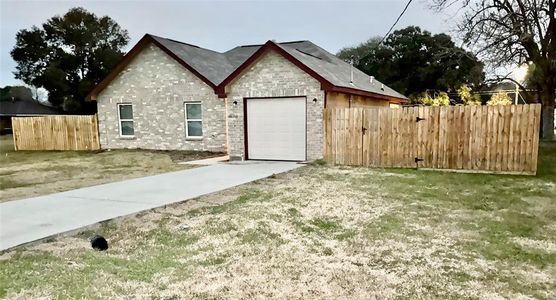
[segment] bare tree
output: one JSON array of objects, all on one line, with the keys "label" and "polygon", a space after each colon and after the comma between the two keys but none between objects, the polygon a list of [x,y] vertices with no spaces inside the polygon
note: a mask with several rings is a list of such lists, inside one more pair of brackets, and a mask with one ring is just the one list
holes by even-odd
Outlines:
[{"label": "bare tree", "polygon": [[463,35],[463,42],[494,68],[521,64],[526,62],[535,64],[535,80],[543,107],[542,120],[543,139],[554,139],[554,110],[556,98],[556,0],[432,0],[436,9],[444,9],[451,6],[460,5],[464,12],[463,20],[459,25],[459,30]]}]

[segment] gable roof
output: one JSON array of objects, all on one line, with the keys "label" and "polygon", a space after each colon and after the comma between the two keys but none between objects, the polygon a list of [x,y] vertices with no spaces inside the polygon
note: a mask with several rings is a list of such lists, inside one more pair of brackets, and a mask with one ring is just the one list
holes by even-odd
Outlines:
[{"label": "gable roof", "polygon": [[38,115],[36,116],[45,115],[57,115],[62,114],[60,111],[52,107],[41,104],[39,102],[30,100],[17,100],[15,101],[4,101],[0,102],[0,116],[25,116]]},{"label": "gable roof", "polygon": [[319,81],[323,90],[330,91],[335,91],[374,97],[386,100],[395,99],[402,102],[407,101],[406,97],[376,80],[371,83],[368,75],[353,66],[353,82],[350,83],[351,65],[309,41],[302,41],[278,43],[269,41],[263,45],[250,45],[237,47],[222,53],[174,40],[146,34],[124,57],[120,63],[87,95],[86,100],[95,100],[96,96],[121,72],[141,50],[150,43],[154,44],[210,86],[221,98],[226,96],[225,88],[230,83],[249,66],[261,56],[270,50],[274,50]]},{"label": "gable roof", "polygon": [[[263,45],[237,47],[240,48],[249,49],[253,53],[225,79],[219,85],[216,90],[218,94],[225,94],[225,87],[230,83],[249,66],[268,51],[272,50],[277,52],[303,70],[315,78],[320,81],[322,89],[329,91],[335,91],[377,98],[387,100],[394,98],[401,102],[406,102],[408,98],[383,84],[374,78],[371,83],[371,77],[363,72],[316,45],[309,41],[302,41],[279,43],[269,41]],[[353,82],[351,82],[351,72],[353,69]]]}]

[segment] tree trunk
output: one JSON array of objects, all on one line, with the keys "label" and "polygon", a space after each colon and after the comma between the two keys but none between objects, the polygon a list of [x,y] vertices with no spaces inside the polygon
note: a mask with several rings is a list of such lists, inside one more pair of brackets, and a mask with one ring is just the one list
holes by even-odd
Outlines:
[{"label": "tree trunk", "polygon": [[554,132],[555,128],[554,117],[554,113],[556,98],[556,87],[551,84],[546,84],[548,85],[543,86],[543,90],[541,95],[542,105],[542,126],[541,130],[542,134],[542,139],[547,140],[554,140]]},{"label": "tree trunk", "polygon": [[542,110],[542,139],[545,140],[554,140],[554,132],[555,128],[554,117],[554,111],[555,107],[553,103],[547,105],[543,105]]}]

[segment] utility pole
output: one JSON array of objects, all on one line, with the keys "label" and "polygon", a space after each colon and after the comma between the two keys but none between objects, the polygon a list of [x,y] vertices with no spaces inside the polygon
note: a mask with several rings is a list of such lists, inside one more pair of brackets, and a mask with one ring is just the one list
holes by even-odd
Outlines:
[{"label": "utility pole", "polygon": [[513,103],[517,105],[518,104],[519,94],[519,85],[518,87],[517,83],[515,83],[515,103]]},{"label": "utility pole", "polygon": [[354,57],[352,54],[350,61],[350,84],[353,84],[354,78],[353,78],[354,76],[353,71]]}]

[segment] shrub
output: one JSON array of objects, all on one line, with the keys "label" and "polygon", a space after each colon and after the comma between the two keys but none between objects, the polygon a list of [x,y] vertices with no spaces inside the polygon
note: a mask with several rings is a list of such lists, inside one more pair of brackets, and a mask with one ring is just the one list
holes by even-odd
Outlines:
[{"label": "shrub", "polygon": [[507,94],[508,93],[501,92],[499,91],[491,96],[491,98],[487,103],[487,105],[491,106],[496,105],[511,105],[512,103],[511,99],[510,98]]},{"label": "shrub", "polygon": [[447,93],[445,92],[441,92],[438,96],[433,99],[433,106],[446,106],[450,105],[450,99]]},{"label": "shrub", "polygon": [[416,98],[416,102],[424,105],[428,106],[432,105],[433,101],[433,99],[429,94],[428,92],[424,92],[422,95]]},{"label": "shrub", "polygon": [[457,89],[458,94],[460,97],[464,105],[481,105],[481,100],[480,96],[471,92],[471,88],[464,84]]},{"label": "shrub", "polygon": [[450,99],[447,93],[443,92],[440,92],[438,96],[434,97],[434,98],[430,96],[428,92],[426,92],[416,99],[418,103],[428,106],[448,106],[450,103]]}]

